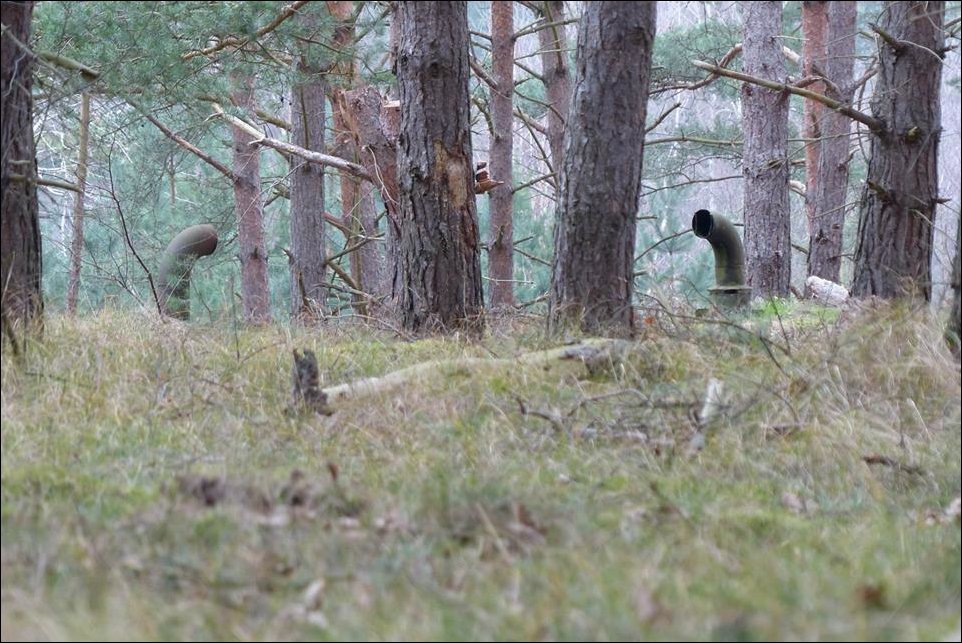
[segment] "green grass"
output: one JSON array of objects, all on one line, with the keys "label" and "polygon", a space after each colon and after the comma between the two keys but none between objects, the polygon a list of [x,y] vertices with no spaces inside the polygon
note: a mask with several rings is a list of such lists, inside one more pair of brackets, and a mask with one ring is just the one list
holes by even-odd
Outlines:
[{"label": "green grass", "polygon": [[[960,626],[960,523],[942,513],[960,491],[960,375],[933,320],[916,311],[884,306],[842,316],[792,308],[758,316],[750,332],[719,323],[647,317],[644,335],[618,367],[586,377],[578,367],[487,369],[416,381],[390,394],[349,402],[329,418],[289,415],[291,348],[313,348],[330,385],[444,357],[506,357],[551,346],[535,322],[494,329],[481,343],[438,338],[408,343],[362,328],[307,329],[278,326],[234,332],[230,326],[166,324],[139,315],[108,312],[74,320],[54,316],[22,366],[4,356],[2,371],[2,629],[3,639],[249,639],[253,638],[474,639],[942,639]],[[723,410],[711,423],[706,448],[694,453],[689,444],[709,378],[723,381]],[[864,463],[874,453],[922,471]],[[209,498],[200,490],[204,477],[221,491]],[[557,425],[529,411],[558,417]]]}]

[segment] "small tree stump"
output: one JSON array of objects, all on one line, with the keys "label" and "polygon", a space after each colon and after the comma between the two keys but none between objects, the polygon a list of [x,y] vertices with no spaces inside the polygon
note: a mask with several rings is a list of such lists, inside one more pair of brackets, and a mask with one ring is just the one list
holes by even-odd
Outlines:
[{"label": "small tree stump", "polygon": [[330,415],[334,412],[328,405],[327,394],[319,387],[319,373],[316,356],[312,351],[305,349],[300,355],[296,348],[293,352],[294,363],[292,373],[292,400],[291,411],[303,410],[324,415]]}]

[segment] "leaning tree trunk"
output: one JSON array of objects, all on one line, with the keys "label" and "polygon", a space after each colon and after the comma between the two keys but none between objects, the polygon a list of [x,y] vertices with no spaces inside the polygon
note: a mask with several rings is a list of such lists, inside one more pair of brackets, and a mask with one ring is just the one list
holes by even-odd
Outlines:
[{"label": "leaning tree trunk", "polygon": [[[324,167],[291,156],[290,217],[291,255],[290,259],[292,308],[292,316],[301,320],[318,319],[323,313],[326,293],[325,282],[324,193]],[[297,68],[302,80],[294,85],[291,93],[292,143],[309,150],[324,153],[325,103],[325,83],[315,68],[302,61]]]},{"label": "leaning tree trunk", "polygon": [[490,304],[492,308],[513,305],[513,190],[512,169],[513,147],[514,40],[513,33],[513,2],[492,2],[491,8],[492,68],[497,89],[492,89],[490,110],[493,130],[490,153],[490,173],[494,180],[505,182],[490,191],[490,225],[488,253],[490,288]]},{"label": "leaning tree trunk", "polygon": [[552,171],[560,175],[563,160],[565,124],[569,107],[571,92],[571,85],[569,67],[567,60],[567,44],[564,25],[558,23],[565,19],[564,4],[563,0],[547,0],[541,3],[541,17],[547,26],[538,32],[542,64],[542,73],[548,105],[547,126]]},{"label": "leaning tree trunk", "polygon": [[482,327],[483,300],[470,133],[467,2],[417,2],[398,3],[396,11],[399,25],[397,72],[401,111],[398,162],[400,213],[399,255],[400,291],[395,293],[402,326],[410,332],[464,327],[477,330]]},{"label": "leaning tree trunk", "polygon": [[[791,255],[789,189],[789,166],[787,157],[788,95],[747,83],[741,89],[744,142],[743,154],[745,246],[748,285],[752,287],[754,296],[788,296],[791,273]],[[779,82],[784,82],[785,71],[781,50],[782,3],[778,1],[758,1],[744,4],[744,24],[743,69],[746,74]]]},{"label": "leaning tree trunk", "polygon": [[599,2],[586,4],[579,31],[577,70],[565,137],[565,154],[561,176],[559,216],[555,226],[550,323],[553,328],[577,320],[587,332],[626,332],[632,329],[631,293],[636,220],[641,180],[647,103],[656,12],[656,2]]},{"label": "leaning tree trunk", "polygon": [[930,259],[938,194],[937,152],[941,126],[940,89],[944,35],[942,28],[944,2],[887,2],[879,21],[879,70],[872,102],[872,114],[885,123],[885,129],[872,138],[868,174],[862,194],[852,293],[858,296],[875,295],[890,299],[906,295],[931,298]]},{"label": "leaning tree trunk", "polygon": [[2,205],[0,209],[0,325],[4,340],[14,338],[15,326],[29,326],[42,323],[43,305],[41,289],[42,262],[38,204],[35,181],[37,176],[32,113],[32,89],[33,55],[23,47],[30,39],[34,2],[4,2],[0,14],[4,30],[0,39],[0,94],[2,98],[0,181],[2,189]]},{"label": "leaning tree trunk", "polygon": [[72,224],[71,257],[67,296],[67,311],[71,314],[75,314],[79,289],[84,241],[83,223],[84,217],[84,206],[87,170],[90,117],[90,96],[88,92],[83,92],[81,98],[81,106],[76,183],[77,191],[74,196]]},{"label": "leaning tree trunk", "polygon": [[[813,166],[815,181],[809,181],[806,197],[806,207],[812,207],[808,212],[810,237],[808,260],[808,274],[839,282],[843,245],[843,233],[847,196],[849,171],[850,119],[836,111],[823,108],[823,115],[819,122],[817,164],[810,167],[806,159],[806,173]],[[852,79],[855,50],[856,18],[856,4],[851,2],[829,2],[827,10],[827,42],[831,43],[831,50],[819,61],[820,69],[838,90],[827,90],[830,96],[847,104],[851,103],[853,95]]]},{"label": "leaning tree trunk", "polygon": [[[270,321],[270,315],[266,249],[264,240],[263,219],[260,190],[259,148],[251,143],[255,141],[252,135],[237,127],[233,127],[233,151],[235,212],[238,228],[239,255],[241,264],[241,288],[245,321],[249,323],[265,323]],[[231,80],[238,86],[232,93],[232,101],[250,113],[254,113],[253,84],[251,77],[241,78],[236,76]]]}]

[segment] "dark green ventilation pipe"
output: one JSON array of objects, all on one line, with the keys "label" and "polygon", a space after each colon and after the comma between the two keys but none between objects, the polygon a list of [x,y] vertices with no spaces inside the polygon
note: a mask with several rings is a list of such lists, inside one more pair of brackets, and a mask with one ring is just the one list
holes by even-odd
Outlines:
[{"label": "dark green ventilation pipe", "polygon": [[183,229],[170,243],[163,256],[159,273],[161,305],[164,314],[178,319],[187,320],[190,315],[190,302],[189,291],[191,270],[198,257],[211,255],[216,249],[219,238],[215,229],[211,224],[200,224]]},{"label": "dark green ventilation pipe", "polygon": [[750,302],[751,288],[746,285],[744,252],[741,237],[734,225],[726,218],[703,209],[695,213],[692,220],[692,230],[696,236],[707,240],[712,246],[715,262],[716,285],[709,289],[712,302],[721,309],[735,309],[747,306]]}]

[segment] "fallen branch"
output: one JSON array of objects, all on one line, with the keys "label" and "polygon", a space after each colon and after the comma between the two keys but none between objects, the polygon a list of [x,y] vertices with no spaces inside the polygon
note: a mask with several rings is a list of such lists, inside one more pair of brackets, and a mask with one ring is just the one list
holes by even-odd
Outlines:
[{"label": "fallen branch", "polygon": [[515,368],[519,365],[542,366],[556,361],[571,360],[580,361],[590,372],[594,372],[601,366],[619,361],[632,344],[624,340],[604,339],[589,339],[579,344],[529,353],[509,358],[467,358],[429,361],[413,365],[381,376],[368,378],[330,387],[323,390],[329,403],[390,392],[433,375],[451,375],[461,372],[471,372],[490,367]]}]

